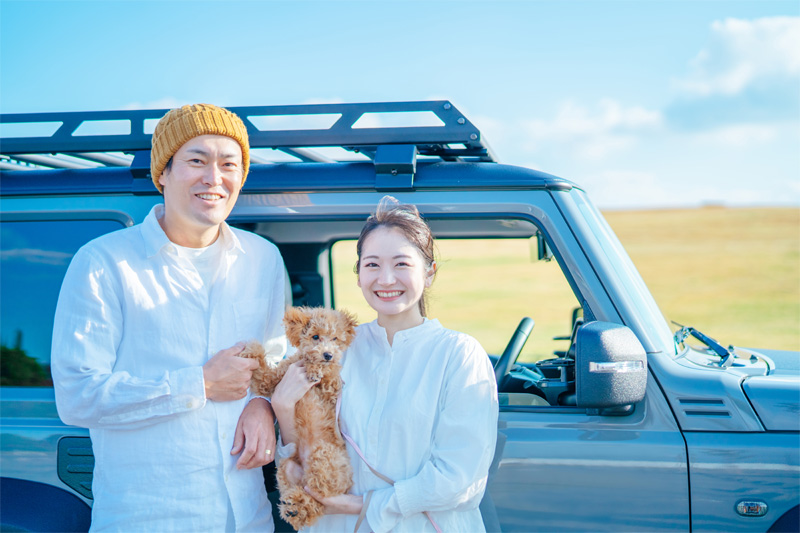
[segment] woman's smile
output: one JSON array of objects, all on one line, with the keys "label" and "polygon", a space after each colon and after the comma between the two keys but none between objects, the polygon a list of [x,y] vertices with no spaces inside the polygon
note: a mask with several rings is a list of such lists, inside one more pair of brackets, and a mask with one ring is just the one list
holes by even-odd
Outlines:
[{"label": "woman's smile", "polygon": [[380,298],[386,300],[397,298],[403,294],[403,291],[396,290],[394,291],[375,291],[375,294]]}]

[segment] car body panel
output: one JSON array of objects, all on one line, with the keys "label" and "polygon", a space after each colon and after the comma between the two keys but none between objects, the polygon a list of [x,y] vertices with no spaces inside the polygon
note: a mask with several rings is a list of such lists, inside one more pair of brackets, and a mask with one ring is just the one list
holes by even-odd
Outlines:
[{"label": "car body panel", "polygon": [[[689,465],[692,490],[692,519],[693,531],[767,531],[773,523],[799,503],[797,490],[800,485],[800,455],[798,451],[798,436],[796,432],[777,433],[686,432],[686,436],[689,452]],[[740,516],[736,511],[737,504],[743,501],[763,501],[768,507],[767,513],[761,517]]]},{"label": "car body panel", "polygon": [[636,405],[634,414],[626,416],[594,416],[576,408],[572,411],[554,411],[549,408],[501,408],[496,460],[490,475],[488,492],[495,509],[501,531],[673,531],[689,529],[689,494],[686,446],[668,405],[651,379],[645,400]]},{"label": "car body panel", "polygon": [[[54,392],[52,388],[40,387],[4,387],[0,396],[0,458],[2,458],[2,477],[6,478],[21,479],[52,486],[74,494],[59,478],[56,459],[59,439],[66,436],[89,437],[88,429],[65,425],[59,418],[56,410]],[[86,504],[90,506],[91,500],[81,497]]]},{"label": "car body panel", "polygon": [[765,428],[770,431],[800,431],[800,377],[784,375],[776,376],[758,376],[747,378],[742,385],[744,392],[756,411]]}]

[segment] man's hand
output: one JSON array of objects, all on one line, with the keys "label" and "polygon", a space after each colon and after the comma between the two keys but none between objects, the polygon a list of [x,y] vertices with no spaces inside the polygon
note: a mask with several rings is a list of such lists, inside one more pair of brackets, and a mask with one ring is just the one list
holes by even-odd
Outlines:
[{"label": "man's hand", "polygon": [[273,461],[275,456],[276,442],[273,411],[268,401],[261,398],[255,398],[250,401],[241,414],[235,431],[233,447],[230,453],[234,455],[242,453],[236,465],[238,469],[249,469],[263,466]]},{"label": "man's hand", "polygon": [[214,355],[203,367],[203,372],[206,398],[215,401],[233,401],[243,398],[247,393],[253,371],[258,367],[258,362],[254,359],[238,357],[246,343],[238,343],[232,347],[221,351]]}]

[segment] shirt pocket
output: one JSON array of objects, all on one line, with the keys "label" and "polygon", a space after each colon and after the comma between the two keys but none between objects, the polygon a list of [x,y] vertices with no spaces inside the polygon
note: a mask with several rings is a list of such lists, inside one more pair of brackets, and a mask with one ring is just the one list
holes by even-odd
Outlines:
[{"label": "shirt pocket", "polygon": [[234,326],[236,334],[235,338],[245,341],[255,339],[262,343],[265,341],[267,326],[269,319],[269,300],[264,298],[239,301],[233,308]]}]

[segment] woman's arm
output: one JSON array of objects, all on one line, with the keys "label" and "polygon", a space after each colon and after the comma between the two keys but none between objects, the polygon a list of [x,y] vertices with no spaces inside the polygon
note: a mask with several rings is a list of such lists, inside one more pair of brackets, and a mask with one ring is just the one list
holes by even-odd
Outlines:
[{"label": "woman's arm", "polygon": [[281,381],[277,386],[271,398],[272,407],[279,425],[281,441],[284,447],[296,443],[295,408],[297,402],[317,383],[310,381],[306,375],[303,363],[298,361],[290,365]]},{"label": "woman's arm", "polygon": [[303,489],[314,498],[325,506],[325,514],[352,514],[357,515],[361,513],[363,505],[363,495],[344,494],[328,497],[323,497],[316,493],[307,486]]},{"label": "woman's arm", "polygon": [[[282,458],[290,455],[297,440],[295,420],[295,410],[296,404],[310,389],[318,383],[310,381],[305,372],[303,362],[299,361],[291,365],[273,393],[271,401],[280,429],[280,441],[279,446],[283,447]],[[326,498],[314,492],[307,486],[303,489],[325,506],[325,514],[360,514],[362,509],[363,497],[359,495],[344,494]],[[302,468],[298,465],[289,465],[287,475],[299,483],[303,476]]]},{"label": "woman's arm", "polygon": [[[276,388],[271,398],[272,406],[280,428],[280,444],[285,448],[296,444],[297,438],[295,420],[295,410],[296,404],[317,382],[311,382],[306,375],[304,366],[302,362],[296,362],[291,365],[281,381]],[[362,503],[363,497],[350,494],[345,494],[327,498],[315,493],[308,487],[304,487],[305,491],[324,505],[326,514],[359,514],[362,509]],[[299,466],[290,468],[288,475],[298,480],[302,479],[303,473]],[[281,455],[291,455],[285,452]]]}]

